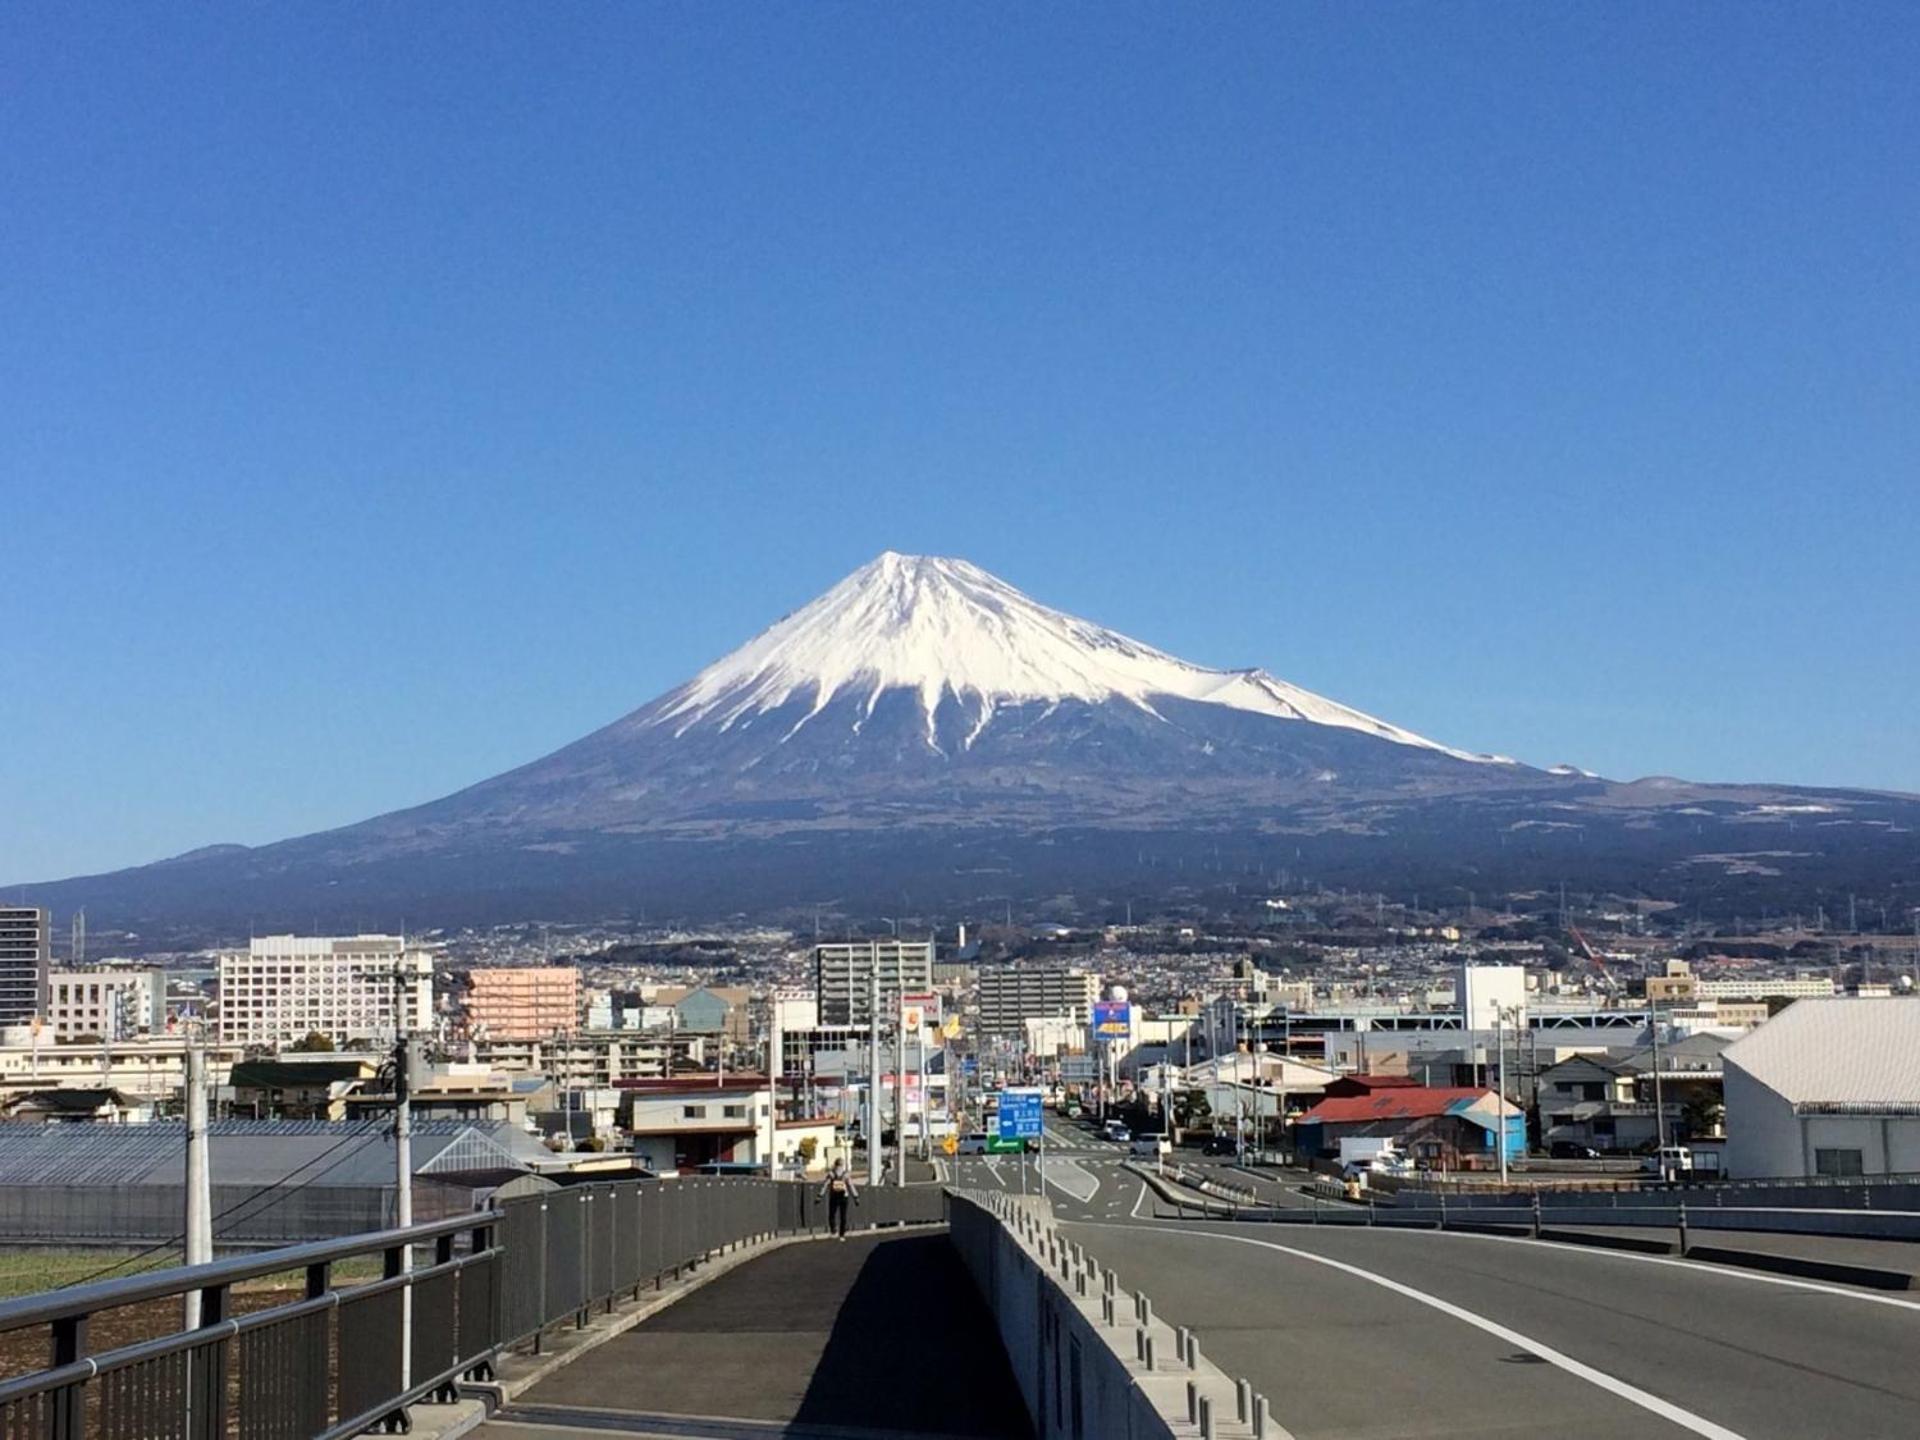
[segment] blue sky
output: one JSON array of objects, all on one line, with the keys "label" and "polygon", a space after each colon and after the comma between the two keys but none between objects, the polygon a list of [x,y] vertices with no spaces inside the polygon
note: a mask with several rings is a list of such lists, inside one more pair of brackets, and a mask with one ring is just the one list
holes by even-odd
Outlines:
[{"label": "blue sky", "polygon": [[0,573],[0,881],[37,879],[148,860],[213,841],[266,842],[426,799],[540,754],[644,702],[884,548],[964,555],[1048,601],[1208,664],[1256,665],[1440,739],[1609,773],[1920,787],[1920,186],[1920,11],[1910,4],[1595,6],[7,6],[0,14]]}]

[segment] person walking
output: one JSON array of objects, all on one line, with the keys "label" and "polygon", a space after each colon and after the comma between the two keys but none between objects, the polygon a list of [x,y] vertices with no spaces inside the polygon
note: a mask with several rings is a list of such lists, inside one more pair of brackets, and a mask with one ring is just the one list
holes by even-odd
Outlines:
[{"label": "person walking", "polygon": [[821,1189],[828,1202],[828,1230],[844,1243],[848,1224],[849,1202],[859,1203],[857,1188],[844,1160],[836,1160]]}]

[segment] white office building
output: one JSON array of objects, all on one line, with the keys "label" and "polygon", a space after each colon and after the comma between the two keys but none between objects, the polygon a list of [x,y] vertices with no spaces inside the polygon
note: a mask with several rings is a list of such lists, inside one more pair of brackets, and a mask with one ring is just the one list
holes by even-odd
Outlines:
[{"label": "white office building", "polygon": [[55,970],[49,974],[46,1023],[56,1041],[70,1041],[84,1037],[105,1041],[117,1041],[164,1033],[166,1026],[166,983],[163,971],[143,969],[101,969],[93,970]]},{"label": "white office building", "polygon": [[1508,1029],[1525,1024],[1527,1005],[1526,972],[1522,966],[1462,965],[1456,971],[1455,1006],[1467,1029],[1492,1031],[1498,1025]]},{"label": "white office building", "polygon": [[337,1046],[353,1041],[390,1042],[399,1027],[414,1033],[432,1029],[432,951],[395,936],[310,937],[283,935],[254,938],[247,950],[222,952],[219,958],[219,1038],[223,1045],[278,1046],[296,1043],[315,1033],[328,1036]]}]

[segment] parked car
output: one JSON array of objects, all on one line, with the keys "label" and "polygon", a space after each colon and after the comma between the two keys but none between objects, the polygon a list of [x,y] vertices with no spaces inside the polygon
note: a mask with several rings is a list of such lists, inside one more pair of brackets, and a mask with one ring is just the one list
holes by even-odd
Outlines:
[{"label": "parked car", "polygon": [[1556,1140],[1549,1144],[1549,1158],[1588,1160],[1601,1158],[1601,1152],[1593,1147],[1582,1143],[1565,1140]]},{"label": "parked car", "polygon": [[1208,1137],[1202,1147],[1202,1153],[1209,1156],[1233,1155],[1239,1153],[1235,1136],[1224,1134],[1215,1134]]}]

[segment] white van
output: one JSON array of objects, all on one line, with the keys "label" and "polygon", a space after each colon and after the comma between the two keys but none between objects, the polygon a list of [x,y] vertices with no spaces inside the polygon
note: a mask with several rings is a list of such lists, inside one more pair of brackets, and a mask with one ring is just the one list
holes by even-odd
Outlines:
[{"label": "white van", "polygon": [[1690,1175],[1694,1169],[1692,1152],[1688,1147],[1671,1145],[1659,1148],[1654,1154],[1647,1156],[1642,1165],[1645,1172],[1667,1178],[1675,1178],[1682,1175]]},{"label": "white van", "polygon": [[1131,1153],[1136,1156],[1151,1158],[1163,1157],[1171,1153],[1172,1148],[1169,1137],[1164,1134],[1145,1134],[1135,1136],[1131,1142]]}]

